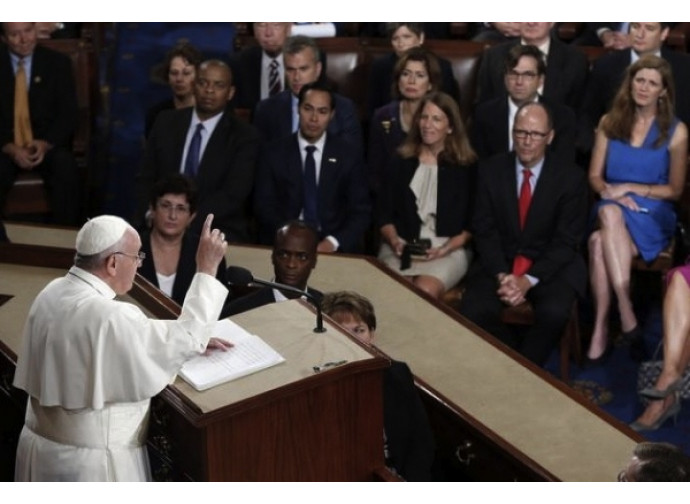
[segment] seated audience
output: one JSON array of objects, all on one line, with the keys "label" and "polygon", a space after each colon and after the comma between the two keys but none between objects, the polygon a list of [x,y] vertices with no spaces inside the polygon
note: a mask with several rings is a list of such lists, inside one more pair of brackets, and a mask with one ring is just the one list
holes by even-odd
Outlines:
[{"label": "seated audience", "polygon": [[[249,241],[247,208],[253,185],[255,164],[259,146],[259,136],[254,128],[237,118],[226,105],[233,95],[232,75],[228,66],[219,60],[209,60],[201,63],[194,87],[195,107],[178,110],[167,110],[160,113],[147,141],[141,170],[137,182],[138,211],[134,218],[135,224],[140,228],[149,205],[149,198],[153,184],[161,178],[172,173],[182,173],[194,180],[199,192],[197,216],[213,213],[215,217],[214,222],[230,241],[237,242]],[[198,216],[192,223],[192,230],[198,233],[203,222]]]},{"label": "seated audience", "polygon": [[551,102],[566,105],[578,111],[587,79],[589,65],[586,56],[580,49],[565,44],[550,32],[555,23],[521,22],[520,27],[520,39],[494,46],[484,51],[478,74],[478,93],[477,104],[501,96],[505,96],[504,73],[506,55],[514,45],[533,45],[539,48],[545,56],[546,70],[543,87],[539,89],[539,93]]},{"label": "seated audience", "polygon": [[230,63],[235,79],[236,92],[232,102],[238,108],[253,110],[259,101],[280,93],[285,87],[285,68],[283,54],[283,45],[290,34],[291,23],[285,22],[276,23],[262,22],[254,22],[253,27],[253,33],[259,45],[249,46],[231,56]]},{"label": "seated audience", "polygon": [[194,47],[188,44],[181,44],[174,47],[167,53],[163,70],[172,91],[173,97],[158,103],[147,111],[145,121],[145,136],[147,139],[159,113],[164,110],[180,109],[194,106],[194,84],[198,67],[203,59],[201,53]]},{"label": "seated audience", "polygon": [[[435,298],[440,298],[445,291],[458,283],[467,270],[471,256],[469,246],[471,197],[474,187],[476,156],[470,145],[456,102],[447,94],[435,92],[423,98],[416,113],[408,136],[382,178],[378,206],[378,222],[383,240],[378,257],[390,268],[411,280],[415,285]],[[423,250],[413,251],[414,246]]]},{"label": "seated audience", "polygon": [[[587,195],[585,177],[581,169],[558,158],[546,149],[555,136],[548,109],[541,103],[526,103],[518,109],[513,128],[514,152],[500,154],[479,162],[474,215],[472,226],[477,256],[467,277],[466,288],[460,307],[460,313],[501,341],[538,365],[543,365],[558,342],[568,321],[576,297],[584,295],[586,287],[586,266],[578,250],[585,232]],[[520,305],[529,300],[534,311],[534,324],[524,327],[511,326],[502,321],[501,314],[504,308]]]},{"label": "seated audience", "polygon": [[587,356],[591,364],[595,364],[609,356],[608,318],[613,292],[616,296],[624,337],[633,341],[635,348],[642,335],[630,296],[631,261],[638,255],[647,262],[653,261],[668,245],[675,231],[676,219],[673,202],[679,198],[684,187],[688,147],[687,127],[674,116],[674,84],[669,63],[660,57],[649,55],[638,59],[628,70],[610,111],[600,122],[592,155],[589,177],[591,188],[601,198],[595,209],[599,229],[592,234],[589,240],[590,276],[595,307],[595,324]]},{"label": "seated audience", "polygon": [[318,252],[355,252],[362,251],[364,235],[370,223],[371,209],[367,180],[364,165],[359,148],[344,137],[330,131],[330,126],[338,116],[340,104],[328,87],[318,83],[311,83],[300,87],[299,102],[299,129],[297,133],[276,140],[266,146],[259,161],[254,192],[254,210],[259,230],[260,243],[270,244],[277,228],[287,220],[302,218],[319,232]]},{"label": "seated audience", "polygon": [[[433,435],[425,410],[415,386],[412,374],[408,366],[402,362],[391,360],[391,366],[384,371],[383,378],[384,448],[386,465],[407,481],[430,481],[435,449]],[[322,303],[322,310],[355,337],[367,345],[372,345],[377,327],[376,317],[373,306],[369,300],[354,292],[341,291],[325,294]]]},{"label": "seated audience", "polygon": [[[297,131],[299,125],[298,100],[302,86],[320,81],[323,67],[318,47],[312,38],[301,36],[292,36],[287,39],[283,48],[283,54],[287,84],[288,88],[277,94],[258,103],[254,115],[253,122],[261,134],[265,143],[286,138]],[[329,135],[340,135],[362,151],[363,145],[361,128],[355,105],[351,100],[333,92],[335,107],[338,111],[333,120],[329,122],[328,131]]]},{"label": "seated audience", "polygon": [[660,427],[671,417],[676,420],[681,408],[679,392],[683,385],[683,375],[690,359],[690,263],[670,271],[668,285],[664,300],[663,311],[663,344],[664,356],[663,367],[654,387],[641,390],[639,394],[650,401],[643,413],[631,426],[634,430],[640,431],[647,430],[656,430]]},{"label": "seated audience", "polygon": [[401,145],[410,129],[416,112],[422,99],[428,92],[439,89],[440,83],[440,72],[437,59],[430,53],[421,47],[414,47],[405,52],[397,61],[393,74],[393,101],[376,110],[372,119],[370,127],[370,137],[368,157],[369,173],[372,189],[376,192],[380,183],[380,175],[385,167],[395,155],[395,151]]},{"label": "seated audience", "polygon": [[618,476],[618,481],[623,482],[690,482],[690,459],[677,447],[668,443],[660,442],[643,442],[636,445],[633,455],[626,468],[621,471]]},{"label": "seated audience", "polygon": [[665,47],[664,43],[670,32],[669,23],[647,22],[631,22],[630,27],[630,48],[607,53],[596,60],[593,65],[582,106],[583,122],[588,131],[585,131],[586,145],[591,146],[593,142],[593,133],[600,119],[611,106],[615,95],[625,77],[627,68],[641,57],[647,55],[657,55],[668,61],[672,70],[674,87],[677,91],[675,99],[675,113],[686,125],[690,123],[690,95],[687,91],[690,87],[690,56]]},{"label": "seated audience", "polygon": [[[286,223],[275,232],[271,258],[274,270],[274,282],[291,286],[310,293],[320,300],[323,294],[315,289],[308,287],[309,277],[317,262],[317,252],[318,236],[315,230],[304,221],[294,220]],[[266,286],[253,293],[236,299],[229,303],[223,313],[222,317],[238,314],[270,303],[283,301],[297,297],[294,293],[280,291]]]},{"label": "seated audience", "polygon": [[[195,256],[200,237],[187,229],[195,217],[197,208],[197,192],[192,181],[180,174],[174,174],[160,180],[154,185],[149,205],[151,228],[141,234],[142,252],[150,259],[143,262],[139,272],[145,278],[182,306],[185,297],[196,271],[196,261]],[[226,267],[224,258],[219,264],[216,277],[221,283],[226,284]]]},{"label": "seated audience", "polygon": [[542,53],[536,46],[519,44],[512,47],[506,55],[504,75],[504,84],[509,96],[495,98],[479,104],[475,108],[473,127],[473,145],[479,157],[483,158],[512,150],[513,145],[511,132],[516,111],[521,105],[531,102],[541,102],[548,106],[553,117],[555,136],[550,149],[570,161],[574,160],[575,152],[576,117],[572,109],[559,103],[552,102],[539,94],[539,89],[543,89],[546,67]]},{"label": "seated audience", "polygon": [[[371,66],[369,77],[368,108],[370,117],[378,109],[391,101],[391,86],[394,82],[393,74],[398,59],[409,49],[423,45],[425,38],[424,23],[387,23],[388,36],[391,41],[393,52],[375,59]],[[445,92],[458,102],[460,98],[458,85],[456,81],[449,61],[442,58],[438,58],[441,74],[440,86],[437,90]]]},{"label": "seated audience", "polygon": [[1,23],[0,69],[0,148],[0,213],[4,207],[7,196],[19,173],[33,172],[39,174],[44,180],[53,223],[68,226],[77,225],[80,208],[81,183],[78,169],[72,151],[72,138],[77,125],[77,105],[76,92],[71,63],[67,56],[38,45],[35,23]]}]

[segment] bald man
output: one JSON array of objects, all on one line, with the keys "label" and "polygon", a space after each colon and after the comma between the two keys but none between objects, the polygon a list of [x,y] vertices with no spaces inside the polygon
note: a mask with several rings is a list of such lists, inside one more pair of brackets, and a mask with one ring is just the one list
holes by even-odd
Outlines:
[{"label": "bald man", "polygon": [[238,119],[226,105],[234,95],[232,73],[224,62],[217,60],[208,60],[201,64],[194,84],[195,106],[191,108],[165,111],[159,114],[147,141],[142,169],[138,179],[138,210],[135,216],[135,226],[142,226],[149,203],[149,198],[153,184],[165,176],[174,173],[181,173],[193,179],[198,189],[198,208],[197,217],[192,223],[191,228],[197,235],[200,231],[204,216],[210,213],[215,214],[215,225],[226,234],[228,241],[243,242],[250,241],[247,218],[247,203],[253,188],[255,164],[259,143],[258,132],[250,125]]},{"label": "bald man", "polygon": [[150,320],[137,306],[113,299],[131,290],[137,269],[144,259],[139,234],[125,221],[115,216],[101,216],[88,221],[77,234],[75,264],[64,277],[54,280],[40,292],[29,311],[13,384],[29,394],[25,423],[18,444],[15,473],[16,481],[147,481],[151,475],[145,446],[150,398],[162,391],[173,379],[185,361],[205,351],[206,347],[223,348],[228,344],[210,337],[227,295],[227,288],[215,279],[215,272],[227,249],[224,235],[217,229],[211,230],[213,215],[205,220],[196,258],[197,270],[178,320]]}]

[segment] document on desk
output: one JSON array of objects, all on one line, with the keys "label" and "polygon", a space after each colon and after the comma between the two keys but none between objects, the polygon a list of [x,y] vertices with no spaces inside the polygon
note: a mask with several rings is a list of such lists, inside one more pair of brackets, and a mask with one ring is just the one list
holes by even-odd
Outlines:
[{"label": "document on desk", "polygon": [[217,322],[214,332],[214,336],[232,342],[234,346],[226,351],[214,350],[208,355],[201,355],[186,362],[179,373],[181,377],[197,390],[202,391],[221,384],[256,372],[273,366],[286,361],[282,356],[256,335],[251,334],[241,327],[228,319]]}]

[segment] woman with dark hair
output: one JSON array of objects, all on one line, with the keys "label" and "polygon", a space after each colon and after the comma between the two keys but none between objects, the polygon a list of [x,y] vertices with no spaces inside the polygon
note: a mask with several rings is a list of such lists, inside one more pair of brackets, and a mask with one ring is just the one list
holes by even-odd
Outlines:
[{"label": "woman with dark hair", "polygon": [[391,159],[411,128],[413,118],[422,99],[428,92],[439,89],[441,77],[437,58],[431,53],[420,47],[413,47],[405,52],[398,60],[394,68],[392,90],[393,101],[376,110],[371,122],[368,162],[370,179],[376,193],[380,182],[379,176],[383,168]]},{"label": "woman with dark hair", "polygon": [[[424,23],[417,23],[401,22],[399,23],[386,23],[386,27],[393,50],[393,52],[380,57],[373,61],[371,68],[369,80],[368,107],[370,116],[378,109],[391,101],[391,85],[393,81],[393,72],[398,59],[409,49],[423,45],[425,38]],[[445,92],[458,102],[460,97],[458,84],[454,77],[450,61],[438,57],[441,74],[441,80],[436,90]]]},{"label": "woman with dark hair", "polygon": [[[144,277],[181,306],[196,270],[196,252],[199,240],[198,236],[187,230],[196,215],[197,201],[197,191],[192,181],[181,174],[175,174],[157,181],[152,190],[148,215],[150,219],[150,229],[141,233],[142,251],[151,259],[143,262],[139,272]],[[226,262],[222,260],[218,268],[216,278],[224,284],[226,283]]]},{"label": "woman with dark hair", "polygon": [[[385,369],[383,376],[384,449],[386,464],[407,481],[431,481],[435,449],[433,436],[427,415],[415,386],[412,374],[408,366],[402,362],[391,360],[391,366]],[[364,344],[373,345],[377,325],[374,307],[368,299],[354,292],[340,291],[325,294],[322,301],[322,310]]]},{"label": "woman with dark hair", "polygon": [[674,116],[674,85],[670,65],[660,57],[649,55],[642,57],[627,69],[624,81],[618,91],[610,111],[600,120],[590,166],[589,177],[591,188],[601,199],[595,208],[599,228],[589,238],[590,276],[595,307],[595,325],[587,355],[590,365],[602,361],[609,355],[608,317],[613,291],[616,295],[624,338],[637,342],[642,338],[641,329],[634,312],[629,290],[632,259],[639,256],[650,263],[667,247],[675,229],[676,219],[673,204],[681,195],[685,181],[688,144],[687,127]]},{"label": "woman with dark hair", "polygon": [[185,43],[173,47],[166,55],[164,67],[164,73],[174,96],[157,104],[147,110],[145,122],[145,137],[148,137],[157,116],[162,110],[179,109],[194,106],[195,102],[193,91],[197,70],[203,59],[202,54],[194,47]]},{"label": "woman with dark hair", "polygon": [[476,155],[470,146],[457,104],[449,95],[435,91],[423,98],[415,115],[410,132],[393,160],[387,167],[382,178],[377,213],[383,242],[378,257],[392,269],[409,278],[417,286],[435,298],[440,298],[445,291],[455,285],[466,273],[471,256],[468,246],[471,236],[469,230],[472,191],[474,186]]}]

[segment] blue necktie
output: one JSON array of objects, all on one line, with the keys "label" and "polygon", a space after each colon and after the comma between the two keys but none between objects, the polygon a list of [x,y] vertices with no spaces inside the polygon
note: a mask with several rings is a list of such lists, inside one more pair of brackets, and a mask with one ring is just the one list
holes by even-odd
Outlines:
[{"label": "blue necktie", "polygon": [[312,225],[318,229],[317,200],[316,166],[314,156],[315,146],[310,145],[306,147],[307,154],[305,159],[304,180],[304,194],[303,215],[304,221]]},{"label": "blue necktie", "polygon": [[184,167],[184,174],[189,177],[192,178],[196,177],[200,161],[201,139],[202,141],[201,133],[204,128],[203,124],[199,123],[196,128],[195,132],[190,143]]}]

